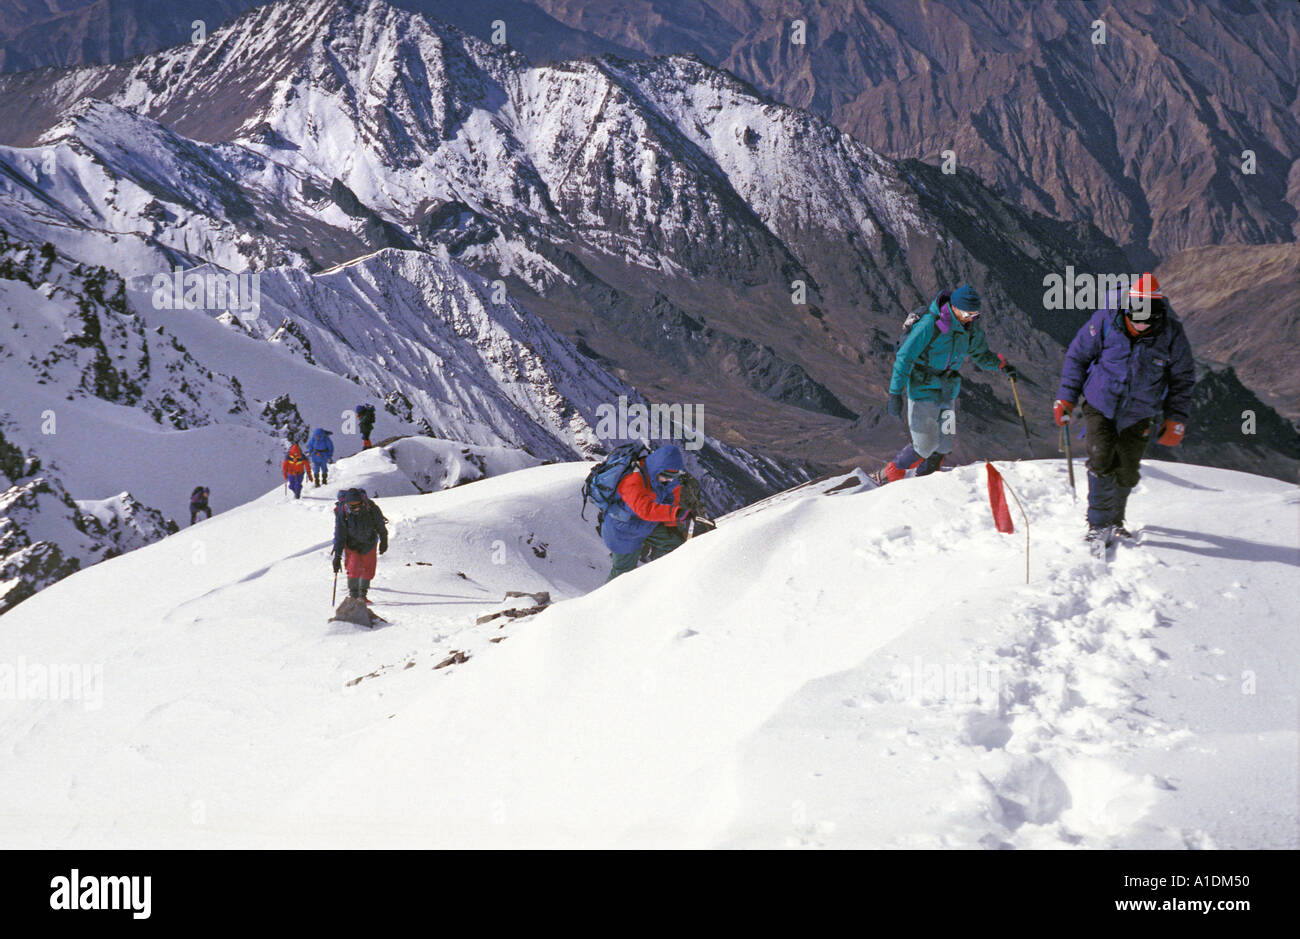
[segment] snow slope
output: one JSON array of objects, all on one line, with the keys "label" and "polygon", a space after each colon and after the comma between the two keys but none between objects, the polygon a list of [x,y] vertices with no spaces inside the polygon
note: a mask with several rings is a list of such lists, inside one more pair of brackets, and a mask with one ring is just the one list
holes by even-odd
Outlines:
[{"label": "snow slope", "polygon": [[[172,308],[171,298],[146,276],[126,281],[106,270],[75,263],[53,249],[14,241],[0,229],[0,407],[3,440],[44,466],[47,476],[74,498],[93,503],[127,493],[143,507],[183,522],[190,490],[208,485],[214,512],[244,503],[279,484],[287,441],[304,441],[311,426],[333,430],[337,457],[358,451],[361,442],[352,411],[363,400],[377,407],[377,439],[413,433],[462,442],[476,451],[512,448],[527,462],[581,458],[618,442],[597,437],[598,412],[622,398],[644,403],[638,394],[517,303],[437,249],[430,253],[385,249],[313,275],[288,267],[259,272],[256,310]],[[721,511],[807,475],[710,439],[692,460],[710,504]],[[31,548],[31,532],[0,536],[0,582],[25,582],[23,593],[53,581],[62,563],[9,563],[14,547]],[[69,500],[28,501],[27,516],[56,503],[58,518],[44,525],[65,532],[58,549],[72,562],[93,563],[101,552],[70,530],[86,527]],[[5,504],[16,503],[19,475],[0,479]],[[140,538],[113,537],[112,550],[133,547]],[[211,276],[213,267],[189,272]]]},{"label": "snow slope", "polygon": [[[746,509],[675,553],[603,587],[608,555],[576,510],[583,463],[532,467],[440,493],[380,499],[393,533],[372,593],[389,624],[371,632],[327,622],[329,503],[315,495],[290,505],[277,493],[56,584],[5,616],[0,642],[0,770],[0,841],[10,846],[364,846],[1297,847],[1297,641],[1292,612],[1300,581],[1300,499],[1294,486],[1218,469],[1150,464],[1130,508],[1145,537],[1104,568],[1087,554],[1061,462],[1009,464],[1005,473],[1032,515],[1032,583],[1024,585],[1023,539],[993,530],[979,465],[875,490],[829,480]],[[102,686],[75,700],[35,700],[12,684],[22,664],[101,666]],[[504,590],[549,591],[557,603],[537,616],[474,624],[500,606]],[[368,455],[339,463],[342,485],[386,470]],[[435,670],[456,650],[469,660]]]}]

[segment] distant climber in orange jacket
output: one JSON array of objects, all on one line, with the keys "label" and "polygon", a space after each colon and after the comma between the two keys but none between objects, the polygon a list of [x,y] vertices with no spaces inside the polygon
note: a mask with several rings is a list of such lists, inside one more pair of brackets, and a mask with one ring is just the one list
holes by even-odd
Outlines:
[{"label": "distant climber in orange jacket", "polygon": [[294,443],[291,447],[286,458],[282,464],[283,476],[288,482],[289,487],[293,491],[295,499],[300,499],[304,475],[309,471],[309,464],[298,444]]}]

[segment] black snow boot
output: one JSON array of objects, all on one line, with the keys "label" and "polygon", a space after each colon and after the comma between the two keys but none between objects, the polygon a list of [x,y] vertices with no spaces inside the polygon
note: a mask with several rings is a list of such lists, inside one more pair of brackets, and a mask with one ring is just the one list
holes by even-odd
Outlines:
[{"label": "black snow boot", "polygon": [[1119,505],[1120,489],[1113,475],[1100,476],[1088,471],[1088,504],[1086,518],[1090,529],[1097,529],[1114,526],[1122,516],[1122,511]]},{"label": "black snow boot", "polygon": [[917,468],[915,476],[919,477],[928,475],[938,471],[946,455],[942,453],[933,453],[925,458],[921,465]]},{"label": "black snow boot", "polygon": [[349,592],[349,597],[356,598],[363,596],[361,588],[362,581],[357,578],[348,577],[347,581]]},{"label": "black snow boot", "polygon": [[1127,528],[1125,524],[1126,508],[1128,499],[1133,487],[1118,485],[1117,490],[1118,494],[1117,503],[1117,521],[1115,525],[1115,532],[1116,536],[1130,541],[1134,539],[1133,535]]}]

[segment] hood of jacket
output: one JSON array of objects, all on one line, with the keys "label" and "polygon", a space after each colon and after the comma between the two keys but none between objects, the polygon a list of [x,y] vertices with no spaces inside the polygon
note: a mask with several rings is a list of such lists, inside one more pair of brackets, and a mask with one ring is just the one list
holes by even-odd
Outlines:
[{"label": "hood of jacket", "polygon": [[658,448],[646,457],[645,463],[646,469],[652,481],[657,481],[658,474],[671,470],[682,471],[684,467],[684,461],[680,449],[672,444],[665,444]]}]

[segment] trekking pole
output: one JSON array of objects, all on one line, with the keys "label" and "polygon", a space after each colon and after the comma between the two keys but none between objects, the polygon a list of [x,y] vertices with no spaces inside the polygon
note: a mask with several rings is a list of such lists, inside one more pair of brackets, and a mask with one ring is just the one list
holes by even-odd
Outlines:
[{"label": "trekking pole", "polygon": [[1063,422],[1061,427],[1065,445],[1065,451],[1067,458],[1068,474],[1074,502],[1077,503],[1077,491],[1072,459],[1071,436],[1069,415],[1064,415]]},{"label": "trekking pole", "polygon": [[1016,381],[1014,377],[1008,376],[1010,382],[1017,411],[1021,421],[1023,430],[1026,437],[1027,447],[1030,458],[1033,459],[1032,445],[1026,419],[1023,413],[1018,395]]},{"label": "trekking pole", "polygon": [[331,606],[335,605],[337,590],[337,585],[338,573],[336,570],[334,573],[333,588],[332,595]]}]

